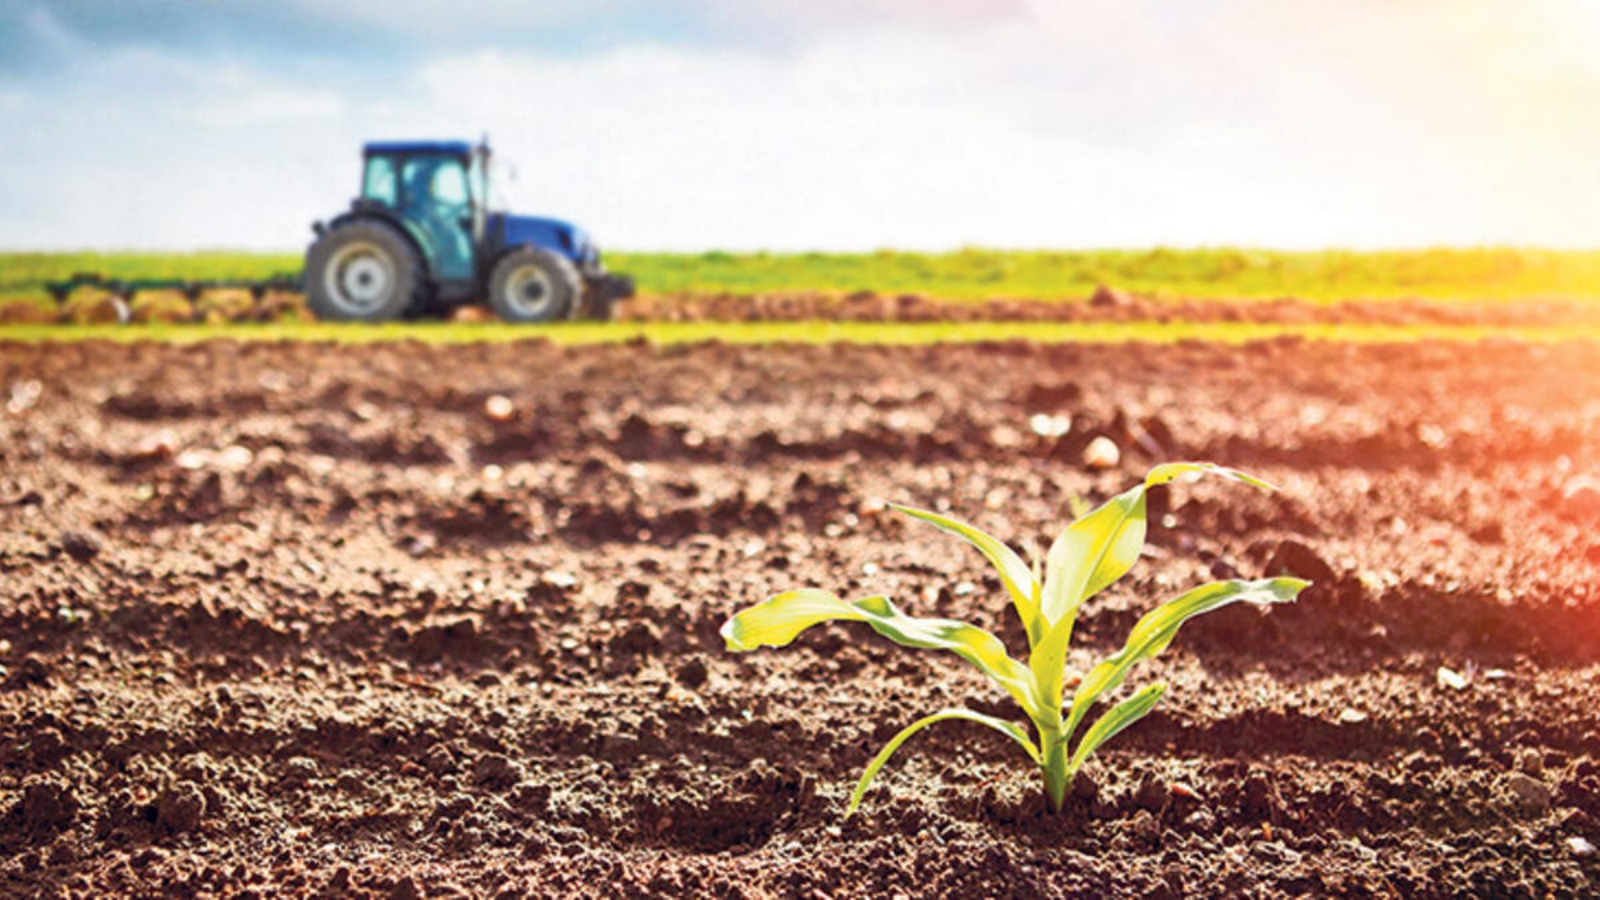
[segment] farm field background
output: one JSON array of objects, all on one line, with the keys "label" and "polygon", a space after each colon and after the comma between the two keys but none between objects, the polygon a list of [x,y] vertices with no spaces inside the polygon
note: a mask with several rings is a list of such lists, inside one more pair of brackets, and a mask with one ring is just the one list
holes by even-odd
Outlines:
[{"label": "farm field background", "polygon": [[[1056,251],[1007,251],[972,249],[943,253],[889,251],[861,254],[821,253],[608,253],[609,268],[634,275],[645,294],[751,294],[786,292],[917,294],[952,302],[1014,297],[1041,300],[1083,299],[1102,284],[1154,298],[1270,299],[1292,297],[1313,301],[1406,298],[1446,300],[1600,299],[1600,251],[1500,248],[1397,251],[1278,251],[1239,249],[1156,249],[1144,250]],[[95,272],[114,278],[260,279],[301,269],[301,255],[223,252],[186,253],[0,253],[0,300],[44,299],[43,283],[79,272]]]}]

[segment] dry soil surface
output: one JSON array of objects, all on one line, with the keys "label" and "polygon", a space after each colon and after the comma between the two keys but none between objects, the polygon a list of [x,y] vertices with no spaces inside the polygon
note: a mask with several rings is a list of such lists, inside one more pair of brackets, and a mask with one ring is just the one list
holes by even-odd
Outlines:
[{"label": "dry soil surface", "polygon": [[[677,347],[204,345],[0,345],[0,896],[424,897],[605,896],[1593,896],[1600,887],[1600,600],[1600,358],[1591,344],[1357,346],[1283,340],[1251,346]],[[937,725],[903,748],[851,821],[840,819],[850,786],[881,742],[918,716],[949,705],[1016,718],[1004,695],[952,656],[897,648],[860,626],[825,625],[783,650],[730,655],[717,628],[733,610],[795,585],[889,595],[914,613],[965,618],[998,632],[1019,656],[1024,638],[979,554],[884,508],[885,500],[951,510],[1027,550],[1048,541],[1076,507],[1109,498],[1159,461],[1200,458],[1243,468],[1282,485],[1275,495],[1212,480],[1156,491],[1148,557],[1085,610],[1071,672],[1114,650],[1141,612],[1197,581],[1289,571],[1317,582],[1293,607],[1233,607],[1192,622],[1142,676],[1172,682],[1165,703],[1091,762],[1061,815],[1047,814],[1026,759],[999,735],[965,723]],[[1118,445],[1120,461],[1091,470],[1083,451],[1098,436]]]}]

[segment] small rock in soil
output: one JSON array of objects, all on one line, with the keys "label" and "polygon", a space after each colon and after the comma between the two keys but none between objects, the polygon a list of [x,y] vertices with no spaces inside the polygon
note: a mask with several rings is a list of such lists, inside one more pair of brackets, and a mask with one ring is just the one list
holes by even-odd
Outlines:
[{"label": "small rock in soil", "polygon": [[162,793],[157,802],[158,824],[175,833],[185,833],[198,828],[206,810],[205,796],[199,787],[191,782],[179,782]]},{"label": "small rock in soil", "polygon": [[1287,575],[1308,580],[1316,584],[1328,584],[1336,580],[1335,570],[1313,549],[1304,543],[1285,539],[1277,544],[1267,564],[1267,576]]},{"label": "small rock in soil", "polygon": [[1572,855],[1579,857],[1587,857],[1595,855],[1596,851],[1596,847],[1589,841],[1583,837],[1579,836],[1567,838],[1567,844]]},{"label": "small rock in soil", "polygon": [[516,414],[515,404],[508,398],[502,395],[496,394],[486,399],[484,405],[484,415],[491,421],[497,423],[507,422],[514,418]]},{"label": "small rock in soil", "polygon": [[34,830],[54,830],[71,824],[78,812],[79,804],[76,796],[69,785],[51,780],[41,780],[28,785],[20,802],[20,811],[24,826]]},{"label": "small rock in soil", "polygon": [[1084,449],[1082,459],[1085,466],[1089,469],[1099,471],[1115,468],[1120,463],[1120,450],[1116,443],[1106,436],[1102,435],[1094,438]]},{"label": "small rock in soil", "polygon": [[1030,417],[1029,424],[1031,431],[1040,437],[1057,438],[1064,436],[1070,432],[1072,419],[1068,416],[1053,415],[1046,413],[1037,413]]},{"label": "small rock in soil", "polygon": [[1454,690],[1463,690],[1468,686],[1469,682],[1465,676],[1447,667],[1441,666],[1436,673],[1436,682],[1440,688],[1448,688]]},{"label": "small rock in soil", "polygon": [[1553,798],[1551,789],[1541,781],[1522,772],[1514,772],[1505,776],[1501,781],[1502,790],[1516,807],[1526,812],[1542,813],[1548,810]]},{"label": "small rock in soil", "polygon": [[86,562],[99,555],[103,548],[103,542],[97,537],[89,533],[77,531],[65,531],[60,535],[60,540],[63,551],[74,560],[81,562]]}]

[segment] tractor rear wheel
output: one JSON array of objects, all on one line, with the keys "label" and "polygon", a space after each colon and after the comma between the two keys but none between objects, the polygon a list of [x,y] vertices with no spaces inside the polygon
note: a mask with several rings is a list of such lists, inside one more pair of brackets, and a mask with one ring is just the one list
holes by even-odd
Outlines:
[{"label": "tractor rear wheel", "polygon": [[581,296],[582,282],[580,274],[570,261],[548,250],[524,247],[511,251],[495,264],[489,280],[489,305],[504,321],[516,323],[534,323],[564,320],[571,317]]},{"label": "tractor rear wheel", "polygon": [[423,284],[420,258],[413,246],[393,227],[383,222],[367,220],[351,222],[328,231],[314,242],[307,252],[305,275],[308,304],[319,320],[376,322],[397,319],[416,304]]}]

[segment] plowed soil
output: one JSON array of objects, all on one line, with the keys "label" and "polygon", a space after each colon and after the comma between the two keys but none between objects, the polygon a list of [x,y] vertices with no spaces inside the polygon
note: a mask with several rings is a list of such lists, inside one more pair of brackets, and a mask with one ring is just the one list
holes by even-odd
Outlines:
[{"label": "plowed soil", "polygon": [[[21,897],[1010,896],[1593,896],[1600,887],[1600,533],[1600,357],[1592,345],[1340,345],[1283,340],[1251,346],[676,347],[200,345],[0,345],[0,895]],[[1113,651],[1142,611],[1197,581],[1289,571],[1317,582],[1294,607],[1230,608],[1192,622],[1142,676],[1171,681],[1165,704],[1092,761],[1061,815],[1048,815],[1024,756],[997,734],[960,722],[935,726],[901,750],[852,820],[841,821],[847,791],[880,743],[921,714],[956,705],[1011,718],[1007,698],[952,656],[896,648],[863,627],[821,626],[784,650],[728,655],[716,630],[733,610],[795,585],[887,594],[915,613],[963,618],[997,631],[1020,656],[1024,639],[979,554],[886,510],[884,500],[948,509],[1026,549],[1048,541],[1077,505],[1099,502],[1171,459],[1205,459],[1244,468],[1283,486],[1275,495],[1210,480],[1156,491],[1148,558],[1085,610],[1071,671]],[[1114,467],[1091,471],[1082,452],[1099,435],[1122,449]]]}]

